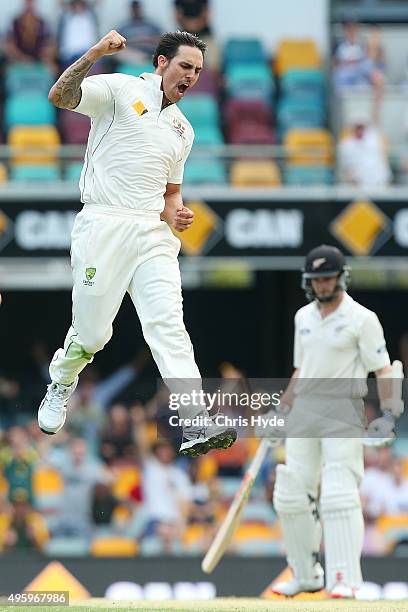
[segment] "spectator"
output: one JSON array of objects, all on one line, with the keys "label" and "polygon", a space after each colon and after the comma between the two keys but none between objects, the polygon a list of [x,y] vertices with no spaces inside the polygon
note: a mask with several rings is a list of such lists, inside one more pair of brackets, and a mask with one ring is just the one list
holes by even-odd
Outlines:
[{"label": "spectator", "polygon": [[208,0],[174,0],[177,24],[182,31],[187,31],[197,35],[201,38],[212,33],[209,22],[209,4]]},{"label": "spectator", "polygon": [[343,25],[344,38],[337,46],[334,52],[334,64],[333,75],[335,88],[340,91],[353,87],[372,85],[376,90],[382,90],[384,86],[384,56],[383,56],[379,29],[373,29],[370,34],[368,48],[359,40],[359,25],[354,22],[348,22]]},{"label": "spectator", "polygon": [[5,478],[8,484],[9,498],[12,499],[19,495],[23,495],[29,504],[33,503],[33,471],[34,465],[38,458],[37,452],[32,448],[26,431],[20,427],[12,427],[8,433],[8,445],[2,449],[0,457],[0,464]]},{"label": "spectator", "polygon": [[120,503],[112,493],[112,489],[108,484],[99,482],[94,487],[91,507],[93,524],[99,526],[103,525],[104,526],[111,525],[114,512]]},{"label": "spectator", "polygon": [[169,441],[159,440],[153,448],[153,455],[145,461],[142,480],[142,488],[145,505],[145,511],[148,517],[149,521],[145,535],[155,535],[160,538],[164,552],[170,553],[179,541],[188,516],[190,512],[190,503],[192,499],[192,487],[191,482],[187,474],[175,464],[175,451]]},{"label": "spectator", "polygon": [[8,60],[12,62],[23,62],[27,63],[38,62],[43,62],[49,66],[51,70],[55,73],[57,69],[55,56],[56,52],[55,43],[52,37],[48,23],[36,13],[35,4],[35,0],[25,0],[24,8],[21,14],[14,19],[7,34],[5,44],[5,53]]},{"label": "spectator", "polygon": [[59,524],[55,531],[56,535],[84,537],[90,536],[92,527],[91,513],[93,490],[96,484],[110,482],[112,476],[104,468],[101,462],[89,456],[86,440],[79,438],[73,438],[69,443],[68,451],[64,455],[49,453],[47,462],[57,469],[63,477],[64,485],[61,514],[59,518]]},{"label": "spectator", "polygon": [[404,462],[402,458],[398,458],[393,460],[392,467],[390,489],[386,499],[386,512],[389,514],[401,514],[406,513],[408,516],[408,477],[404,475]]},{"label": "spectator", "polygon": [[385,54],[384,48],[383,46],[381,29],[376,25],[372,25],[369,30],[367,41],[367,56],[372,62],[374,70],[380,73],[380,80],[379,87],[382,88],[384,84],[382,78],[386,71]]},{"label": "spectator", "polygon": [[0,531],[0,550],[17,549],[29,549],[42,550],[49,537],[48,529],[42,516],[38,513],[34,511],[24,492],[20,491],[15,493],[12,498],[12,503],[8,511],[2,516],[3,520],[3,527]]},{"label": "spectator", "polygon": [[96,367],[89,366],[81,375],[80,382],[76,392],[70,401],[71,423],[72,428],[77,430],[80,435],[85,437],[93,443],[96,435],[101,429],[106,419],[107,408],[113,399],[135,380],[146,365],[151,359],[151,352],[143,348],[130,363],[120,367],[101,381]]},{"label": "spectator", "polygon": [[175,14],[177,24],[180,30],[190,32],[197,35],[206,42],[207,46],[205,63],[207,68],[218,70],[220,63],[220,54],[218,46],[213,36],[210,21],[209,0],[174,0]]},{"label": "spectator", "polygon": [[338,157],[340,177],[340,181],[362,188],[386,187],[391,181],[391,171],[387,157],[384,139],[379,126],[379,95],[375,97],[371,122],[360,110],[352,119],[352,126],[350,134],[341,139],[338,149]]},{"label": "spectator", "polygon": [[131,418],[126,407],[120,404],[116,404],[110,409],[107,426],[105,430],[102,434],[101,445],[101,456],[106,463],[111,466],[118,462],[125,463],[136,463],[137,459],[137,451]]},{"label": "spectator", "polygon": [[194,460],[189,463],[188,473],[192,484],[192,492],[191,499],[192,501],[188,518],[189,523],[202,523],[212,525],[215,521],[215,512],[216,510],[214,496],[214,488],[211,483],[199,480],[199,476],[200,460]]},{"label": "spectator", "polygon": [[120,61],[139,64],[148,63],[152,61],[152,57],[157,46],[162,31],[158,26],[144,17],[141,2],[137,0],[133,0],[130,5],[130,19],[119,28],[119,32],[126,38],[126,49],[120,55]]},{"label": "spectator", "polygon": [[14,421],[16,413],[16,408],[21,408],[22,398],[20,384],[16,380],[8,378],[0,372],[0,423],[4,426],[10,426]]},{"label": "spectator", "polygon": [[98,26],[96,17],[86,0],[70,0],[61,17],[58,28],[59,56],[63,70],[73,63],[98,41],[99,37]]},{"label": "spectator", "polygon": [[375,450],[371,456],[368,452],[365,459],[370,458],[370,463],[368,463],[366,468],[365,473],[360,489],[364,514],[366,518],[375,519],[386,513],[387,505],[387,498],[393,481],[391,473],[392,459],[391,451],[389,447],[384,447]]}]

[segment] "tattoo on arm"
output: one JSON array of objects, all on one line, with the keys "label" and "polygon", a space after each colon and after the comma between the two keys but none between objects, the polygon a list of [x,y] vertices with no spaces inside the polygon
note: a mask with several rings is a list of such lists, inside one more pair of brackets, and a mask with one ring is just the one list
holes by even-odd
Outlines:
[{"label": "tattoo on arm", "polygon": [[53,91],[53,104],[59,108],[72,109],[76,108],[80,102],[82,94],[81,89],[81,84],[94,63],[84,56],[83,56],[69,67],[65,71],[54,85],[52,89]]}]

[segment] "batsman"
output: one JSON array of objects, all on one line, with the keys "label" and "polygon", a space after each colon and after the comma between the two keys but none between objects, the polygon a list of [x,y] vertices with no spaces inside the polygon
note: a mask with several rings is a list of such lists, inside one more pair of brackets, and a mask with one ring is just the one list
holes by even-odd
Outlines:
[{"label": "batsman", "polygon": [[[372,423],[371,429],[392,436],[393,420],[404,412],[401,396],[403,374],[401,362],[396,361],[391,365],[384,338],[383,329],[376,314],[358,303],[347,293],[350,277],[350,270],[342,253],[333,246],[323,245],[313,249],[307,256],[302,276],[302,286],[310,303],[298,310],[295,316],[294,371],[289,385],[282,399],[282,405],[286,404],[292,423],[304,421],[305,415],[313,414],[320,424],[328,415],[343,427],[343,422],[362,415],[367,375],[375,372],[381,409],[385,415]],[[364,531],[364,525],[359,493],[359,487],[363,474],[363,443],[361,437],[353,436],[342,437],[333,434],[305,437],[289,433],[286,442],[286,464],[278,465],[274,497],[274,505],[280,521],[286,546],[288,563],[292,570],[293,579],[274,585],[273,592],[292,597],[301,592],[316,592],[325,586],[331,598],[353,598],[362,581],[360,562]],[[325,546],[325,573],[319,561],[322,527]],[[329,397],[321,390],[331,378],[333,394]]]}]

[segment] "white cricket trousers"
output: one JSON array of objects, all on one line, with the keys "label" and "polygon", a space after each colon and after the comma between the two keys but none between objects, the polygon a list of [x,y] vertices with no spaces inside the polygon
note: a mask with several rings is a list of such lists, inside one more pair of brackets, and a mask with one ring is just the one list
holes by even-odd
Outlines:
[{"label": "white cricket trousers", "polygon": [[195,362],[193,348],[183,320],[181,281],[178,260],[180,243],[165,222],[161,221],[158,212],[121,209],[114,209],[87,204],[77,216],[73,227],[71,246],[71,262],[73,274],[73,319],[62,349],[57,350],[50,365],[51,380],[64,384],[70,384],[90,361],[95,353],[103,348],[112,336],[112,325],[126,292],[130,294],[140,320],[145,339],[150,348],[162,378],[167,380],[188,379],[200,380],[200,373]]},{"label": "white cricket trousers", "polygon": [[361,438],[287,438],[286,443],[285,464],[296,473],[304,488],[313,498],[318,498],[319,486],[321,481],[322,471],[326,465],[334,463],[339,464],[348,469],[355,476],[355,487],[358,487],[364,474],[363,449]]}]

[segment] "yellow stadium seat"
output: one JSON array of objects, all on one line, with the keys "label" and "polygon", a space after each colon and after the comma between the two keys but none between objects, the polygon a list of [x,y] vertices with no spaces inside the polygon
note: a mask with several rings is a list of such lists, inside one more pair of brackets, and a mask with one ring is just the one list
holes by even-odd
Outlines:
[{"label": "yellow stadium seat", "polygon": [[202,524],[193,524],[188,526],[184,532],[183,537],[183,543],[185,547],[190,547],[199,542],[202,542],[205,538],[208,527]]},{"label": "yellow stadium seat", "polygon": [[276,163],[272,161],[245,161],[241,160],[233,163],[231,168],[230,181],[233,186],[238,187],[275,187],[281,185],[281,180],[280,171]]},{"label": "yellow stadium seat", "polygon": [[130,538],[115,536],[109,537],[102,537],[94,539],[91,545],[91,555],[99,557],[132,557],[138,554],[139,548],[137,542]]},{"label": "yellow stadium seat", "polygon": [[321,58],[318,52],[315,42],[311,39],[284,39],[279,43],[276,54],[275,65],[275,71],[278,76],[282,75],[286,70],[294,68],[298,69],[317,68],[321,67]]},{"label": "yellow stadium seat", "polygon": [[8,179],[7,169],[5,165],[6,164],[0,163],[0,184],[6,182]]},{"label": "yellow stadium seat", "polygon": [[34,495],[37,496],[54,494],[58,494],[62,493],[64,486],[63,478],[58,471],[52,468],[45,467],[39,468],[34,472],[33,479],[33,487]]},{"label": "yellow stadium seat", "polygon": [[212,455],[205,455],[199,458],[198,472],[197,479],[201,482],[207,482],[213,478],[217,476],[218,470],[218,463]]},{"label": "yellow stadium seat", "polygon": [[272,526],[262,523],[242,523],[238,528],[234,538],[238,541],[250,540],[254,539],[261,540],[267,540],[276,539],[278,534],[278,530]]},{"label": "yellow stadium seat", "polygon": [[390,515],[384,515],[378,518],[376,522],[377,527],[385,534],[393,531],[400,528],[404,528],[408,529],[408,513],[400,513],[402,514]]},{"label": "yellow stadium seat", "polygon": [[128,499],[131,491],[135,487],[139,485],[141,478],[139,469],[135,466],[124,466],[119,468],[116,474],[115,482],[113,484],[112,491],[114,496],[119,499]]},{"label": "yellow stadium seat", "polygon": [[132,515],[130,510],[131,509],[124,505],[119,505],[114,509],[113,514],[113,519],[115,523],[125,524],[129,521]]},{"label": "yellow stadium seat", "polygon": [[288,131],[285,136],[284,141],[287,151],[287,162],[292,165],[294,164],[305,165],[331,165],[333,158],[333,139],[330,132],[325,129],[305,129],[293,128]]},{"label": "yellow stadium seat", "polygon": [[[7,143],[12,147],[12,154],[11,161],[13,165],[24,164],[47,164],[57,162],[58,150],[60,143],[60,138],[57,129],[51,125],[46,125],[42,126],[15,126],[9,130]],[[25,148],[34,150],[25,152]]]}]

